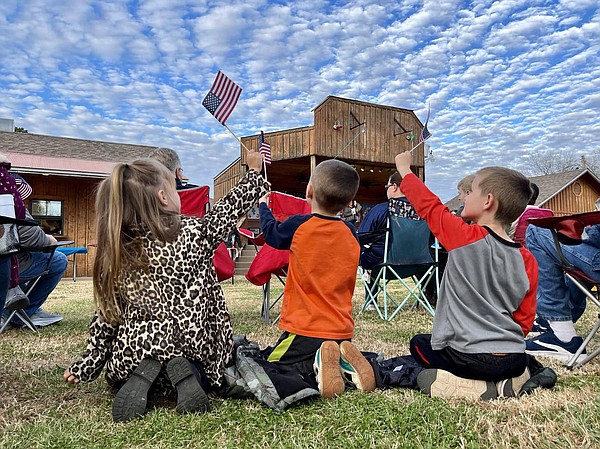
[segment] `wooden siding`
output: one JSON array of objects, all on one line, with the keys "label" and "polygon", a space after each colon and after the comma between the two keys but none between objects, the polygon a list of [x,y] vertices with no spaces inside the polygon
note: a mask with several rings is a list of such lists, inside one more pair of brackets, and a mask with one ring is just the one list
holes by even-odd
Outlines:
[{"label": "wooden siding", "polygon": [[[376,163],[394,163],[394,158],[398,153],[410,150],[420,134],[422,127],[412,111],[375,105],[366,103],[334,98],[323,103],[315,112],[315,138],[316,154],[331,157],[338,157],[348,160]],[[414,166],[424,166],[424,158],[423,145],[420,145],[415,153]],[[412,141],[406,138],[411,133],[416,138]],[[340,129],[334,130],[334,124],[342,125]]]},{"label": "wooden siding", "polygon": [[[265,141],[271,145],[271,158],[273,162],[290,159],[294,159],[309,155],[314,154],[314,126],[309,126],[269,133],[265,133]],[[254,150],[258,151],[259,145],[259,135],[243,137],[241,140],[244,146],[250,150]],[[245,151],[242,146],[241,151],[241,163],[245,165],[246,161]]]},{"label": "wooden siding", "polygon": [[213,197],[215,202],[227,194],[239,180],[242,175],[242,163],[240,158],[232,163],[215,178],[214,183],[214,190]]},{"label": "wooden siding", "polygon": [[[27,205],[31,199],[56,200],[63,201],[63,215],[64,219],[63,228],[63,235],[59,239],[73,240],[76,247],[87,247],[89,254],[77,254],[77,277],[91,277],[95,252],[95,247],[88,247],[89,243],[95,242],[96,234],[95,192],[100,180],[96,179],[54,176],[50,177],[39,175],[28,174],[24,176],[34,191],[28,200]],[[64,277],[72,277],[73,266],[70,262]],[[70,261],[74,256],[69,256]]]},{"label": "wooden siding", "polygon": [[582,176],[543,204],[542,207],[550,209],[554,211],[555,215],[560,216],[568,215],[578,213],[593,211],[595,206],[595,201],[600,195],[600,188],[591,176]]}]

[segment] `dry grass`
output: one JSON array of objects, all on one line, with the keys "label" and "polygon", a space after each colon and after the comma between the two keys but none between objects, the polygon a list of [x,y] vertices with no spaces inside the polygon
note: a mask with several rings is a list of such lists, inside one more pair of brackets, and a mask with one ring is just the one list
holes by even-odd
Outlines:
[{"label": "dry grass", "polygon": [[[64,369],[83,349],[92,308],[90,281],[80,280],[76,283],[68,281],[61,283],[46,305],[48,309],[62,314],[66,317],[62,324],[43,329],[37,334],[26,331],[9,331],[0,336],[0,448],[91,447],[409,447],[520,447],[527,448],[600,447],[600,356],[580,370],[571,372],[554,362],[548,363],[559,373],[559,383],[553,390],[539,391],[528,397],[481,403],[432,399],[412,390],[387,390],[368,395],[350,392],[333,401],[316,400],[292,408],[283,413],[275,413],[255,401],[213,400],[213,412],[202,416],[184,416],[175,414],[172,404],[155,409],[143,419],[124,425],[112,424],[110,416],[111,394],[104,380],[74,387],[64,384],[61,377]],[[393,323],[382,322],[373,313],[357,316],[355,343],[363,350],[383,352],[386,357],[407,354],[409,338],[414,334],[431,330],[431,317],[420,309],[401,312]],[[235,284],[223,284],[236,331],[265,346],[274,342],[281,333],[276,327],[264,324],[260,317],[260,289],[238,278]],[[591,307],[578,326],[583,333],[590,328],[597,315]],[[358,287],[354,309],[359,310],[362,299],[362,288]],[[600,338],[594,338],[592,348],[600,345]]]}]

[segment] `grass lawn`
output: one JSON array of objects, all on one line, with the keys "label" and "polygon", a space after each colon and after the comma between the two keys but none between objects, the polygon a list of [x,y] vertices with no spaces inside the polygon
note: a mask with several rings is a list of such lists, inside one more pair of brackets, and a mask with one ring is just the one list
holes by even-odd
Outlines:
[{"label": "grass lawn", "polygon": [[[416,391],[403,389],[379,391],[369,394],[351,391],[334,400],[315,399],[278,414],[254,400],[211,400],[212,411],[202,415],[178,415],[171,402],[151,410],[144,418],[123,424],[113,424],[111,417],[112,396],[103,377],[92,383],[70,386],[62,381],[62,372],[84,349],[92,306],[92,289],[90,280],[62,281],[47,303],[47,310],[63,314],[65,318],[59,325],[43,328],[36,334],[26,330],[12,330],[0,335],[0,448],[241,448],[294,447],[311,448],[422,447],[545,448],[600,447],[600,356],[580,370],[569,372],[556,362],[547,362],[559,375],[558,385],[552,390],[538,391],[531,396],[475,403],[458,400],[432,399]],[[386,358],[408,353],[408,341],[414,333],[431,331],[431,316],[420,310],[407,310],[400,313],[393,322],[381,322],[374,313],[356,316],[355,344],[362,350],[383,352]],[[263,324],[260,315],[260,290],[239,277],[234,284],[223,284],[236,333],[243,333],[263,346],[273,343],[281,333],[276,327]],[[595,306],[591,306],[578,326],[581,332],[587,332],[596,318]],[[355,311],[359,311],[362,298],[362,288],[356,288]],[[600,346],[600,337],[591,342],[592,349]]]}]

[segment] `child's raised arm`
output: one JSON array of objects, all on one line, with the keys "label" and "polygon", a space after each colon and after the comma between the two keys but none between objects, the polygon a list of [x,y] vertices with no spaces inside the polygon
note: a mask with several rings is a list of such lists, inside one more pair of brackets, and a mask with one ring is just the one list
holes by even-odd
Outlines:
[{"label": "child's raised arm", "polygon": [[412,152],[406,151],[395,156],[396,167],[400,175],[403,177],[412,172],[410,168],[412,163]]},{"label": "child's raised arm", "polygon": [[237,225],[237,220],[253,206],[256,204],[259,198],[270,190],[269,184],[260,174],[263,159],[261,155],[255,151],[248,151],[246,158],[249,170],[246,174],[228,194],[216,203],[202,220],[206,227],[206,236],[215,248],[225,239],[233,227]]}]

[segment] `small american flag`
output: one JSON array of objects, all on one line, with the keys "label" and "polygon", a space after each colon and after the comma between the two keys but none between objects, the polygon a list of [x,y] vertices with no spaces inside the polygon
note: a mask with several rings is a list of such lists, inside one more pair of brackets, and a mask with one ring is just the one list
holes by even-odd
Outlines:
[{"label": "small american flag", "polygon": [[219,71],[213,84],[209,92],[204,99],[202,104],[221,124],[225,125],[226,121],[237,104],[242,89],[220,71]]},{"label": "small american flag", "polygon": [[265,142],[264,137],[264,133],[261,132],[261,133],[259,137],[259,153],[264,156],[263,157],[266,164],[271,164],[271,148],[269,143]]},{"label": "small american flag", "polygon": [[17,190],[20,196],[23,201],[27,199],[31,194],[32,193],[32,189],[30,185],[19,175],[17,174],[13,174],[14,179],[15,177],[15,182]]},{"label": "small american flag", "polygon": [[428,139],[431,135],[430,131],[428,129],[428,122],[430,115],[430,107],[428,110],[427,118],[419,138],[419,143],[423,142]]}]

